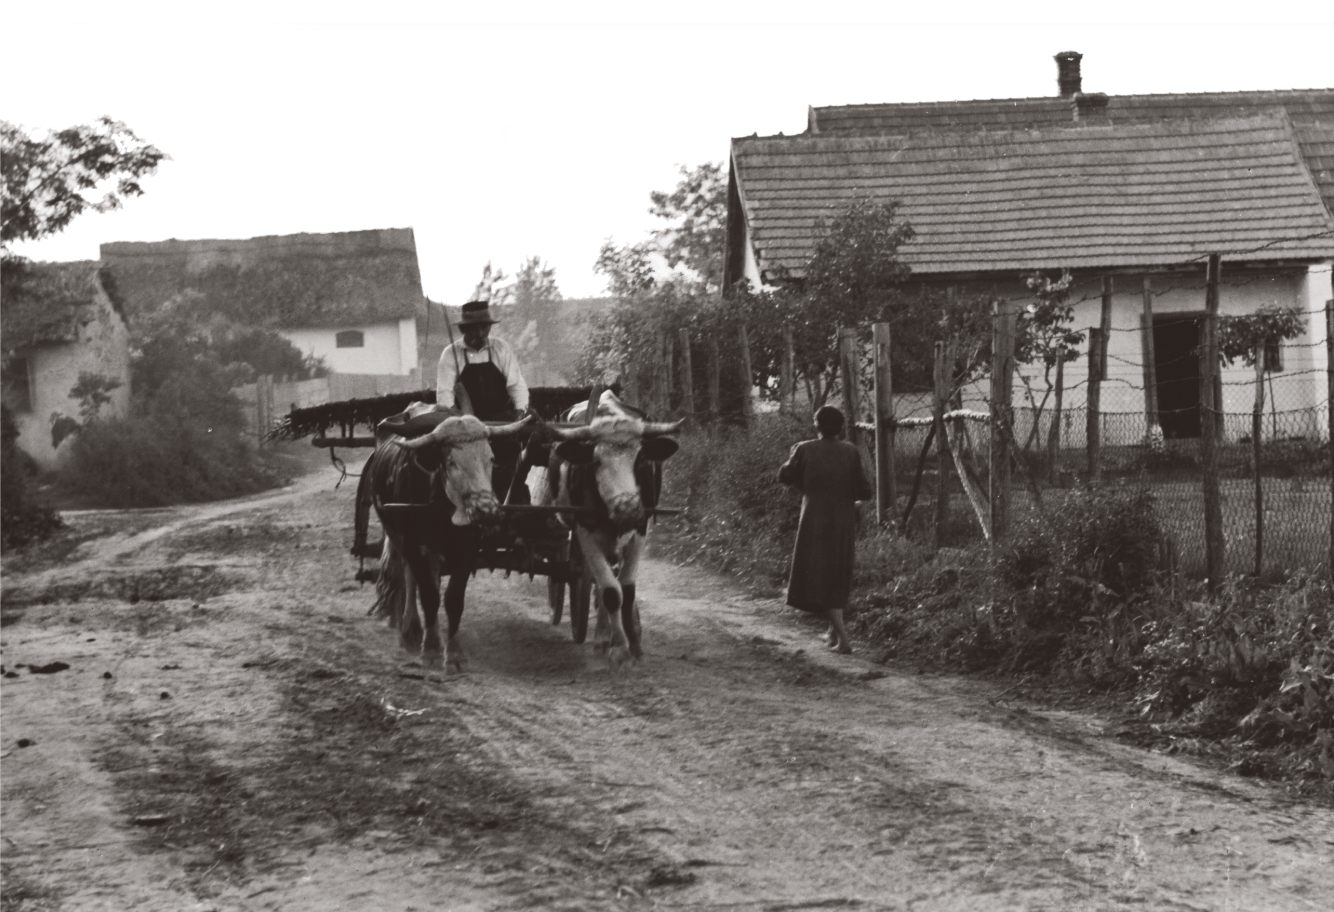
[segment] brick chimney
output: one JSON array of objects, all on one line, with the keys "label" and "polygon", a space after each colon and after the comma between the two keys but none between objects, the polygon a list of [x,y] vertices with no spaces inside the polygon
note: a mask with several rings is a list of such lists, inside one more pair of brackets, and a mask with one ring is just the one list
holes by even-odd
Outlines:
[{"label": "brick chimney", "polygon": [[1080,70],[1081,53],[1073,51],[1064,51],[1053,56],[1058,65],[1058,76],[1059,96],[1065,98],[1073,96],[1081,91],[1082,80]]}]

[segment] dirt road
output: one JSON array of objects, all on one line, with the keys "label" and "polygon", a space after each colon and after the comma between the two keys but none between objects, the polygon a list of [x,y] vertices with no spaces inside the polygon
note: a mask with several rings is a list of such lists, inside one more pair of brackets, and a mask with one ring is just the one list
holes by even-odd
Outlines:
[{"label": "dirt road", "polygon": [[1274,789],[1122,745],[1099,719],[1024,710],[988,684],[900,673],[822,650],[814,628],[771,601],[749,600],[724,579],[650,560],[640,587],[648,658],[618,675],[548,620],[544,581],[480,574],[470,588],[463,633],[471,670],[445,680],[396,650],[394,633],[365,615],[372,592],[355,584],[349,548],[352,491],[324,471],[273,495],[230,503],[143,513],[87,513],[70,518],[87,540],[55,565],[11,558],[4,567],[3,809],[4,910],[233,910],[756,909],[1330,910],[1334,889],[1334,812],[1286,802]]}]

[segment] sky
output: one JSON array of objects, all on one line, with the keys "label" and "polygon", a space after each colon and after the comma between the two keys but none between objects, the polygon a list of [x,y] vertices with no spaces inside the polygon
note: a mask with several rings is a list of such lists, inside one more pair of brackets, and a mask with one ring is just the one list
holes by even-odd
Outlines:
[{"label": "sky", "polygon": [[411,227],[414,231],[424,290],[431,299],[454,305],[467,299],[488,262],[511,274],[532,255],[552,266],[565,297],[600,296],[606,283],[592,268],[603,242],[638,243],[664,223],[649,214],[649,192],[674,188],[682,166],[726,161],[731,137],[803,132],[808,106],[1056,95],[1056,52],[1081,51],[1084,89],[1115,94],[1334,87],[1333,3],[1251,3],[1249,21],[1225,4],[1124,2],[1112,5],[1042,2],[917,4],[930,15],[904,14],[893,4],[680,1],[653,5],[602,2],[450,4],[411,0],[165,4],[0,0],[3,59],[0,117],[38,133],[111,115],[170,156],[120,212],[83,214],[57,237],[15,246],[15,252],[38,260],[96,259],[101,242],[223,238]]}]

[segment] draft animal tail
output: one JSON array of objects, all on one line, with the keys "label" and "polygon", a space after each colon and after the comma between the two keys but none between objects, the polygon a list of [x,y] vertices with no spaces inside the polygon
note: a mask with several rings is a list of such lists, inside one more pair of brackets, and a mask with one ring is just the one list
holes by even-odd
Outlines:
[{"label": "draft animal tail", "polygon": [[395,546],[392,538],[386,535],[381,552],[379,572],[376,582],[376,599],[367,614],[372,616],[397,620],[400,615],[395,606],[402,606],[405,598],[406,562],[399,547]]},{"label": "draft animal tail", "polygon": [[363,466],[358,484],[355,502],[354,525],[354,540],[351,551],[354,556],[361,558],[367,557],[366,549],[370,517],[373,501],[373,478],[378,447]]}]

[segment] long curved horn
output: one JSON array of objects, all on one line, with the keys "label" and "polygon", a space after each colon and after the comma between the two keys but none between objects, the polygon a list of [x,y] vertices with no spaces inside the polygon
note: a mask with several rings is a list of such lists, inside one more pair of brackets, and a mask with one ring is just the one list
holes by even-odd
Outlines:
[{"label": "long curved horn", "polygon": [[590,388],[590,394],[587,403],[584,421],[585,425],[591,425],[596,416],[597,410],[602,396],[603,388],[601,382],[596,382]]},{"label": "long curved horn", "polygon": [[687,419],[683,418],[671,423],[651,422],[644,422],[643,437],[650,437],[678,433]]},{"label": "long curved horn", "polygon": [[429,445],[443,442],[460,443],[468,439],[479,439],[475,432],[470,436],[466,427],[460,427],[458,418],[450,418],[443,421],[428,433],[417,438],[395,441],[401,448],[413,450]]},{"label": "long curved horn", "polygon": [[486,432],[488,438],[510,436],[517,433],[525,427],[535,421],[536,417],[531,414],[518,421],[505,424],[495,424],[487,423]]},{"label": "long curved horn", "polygon": [[552,425],[546,425],[547,429],[558,439],[572,441],[589,440],[592,436],[592,432],[591,428],[587,426],[583,426],[572,428],[563,428]]},{"label": "long curved horn", "polygon": [[464,415],[475,415],[474,409],[466,389],[461,382],[456,382],[454,389],[455,401],[459,408]]}]

